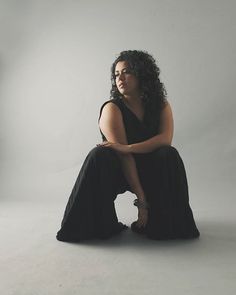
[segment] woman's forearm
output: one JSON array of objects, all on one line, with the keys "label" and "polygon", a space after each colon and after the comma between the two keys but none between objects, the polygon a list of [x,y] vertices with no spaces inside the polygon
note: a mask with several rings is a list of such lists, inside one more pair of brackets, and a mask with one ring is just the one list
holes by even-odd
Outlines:
[{"label": "woman's forearm", "polygon": [[118,153],[118,155],[121,161],[122,167],[123,172],[126,179],[133,193],[136,194],[137,198],[141,201],[146,200],[145,193],[140,182],[139,176],[138,174],[135,160],[132,154],[124,154]]},{"label": "woman's forearm", "polygon": [[162,134],[159,134],[147,140],[141,142],[129,144],[128,146],[130,151],[128,152],[133,153],[148,153],[153,151],[159,147],[163,145],[171,145],[171,141],[168,139],[167,139],[166,135]]}]

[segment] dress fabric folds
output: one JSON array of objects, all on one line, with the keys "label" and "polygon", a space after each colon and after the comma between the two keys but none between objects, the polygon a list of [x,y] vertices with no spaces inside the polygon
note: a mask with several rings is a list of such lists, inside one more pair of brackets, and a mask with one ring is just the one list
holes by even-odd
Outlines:
[{"label": "dress fabric folds", "polygon": [[[127,191],[132,191],[123,174],[121,163],[116,151],[108,147],[96,146],[89,151],[82,165],[68,200],[61,223],[61,227],[56,236],[57,240],[61,241],[76,242],[91,239],[107,239],[127,229],[128,226],[118,221],[114,202],[118,194],[121,194]],[[174,146],[164,145],[149,153],[133,154],[135,161],[140,181],[145,193],[149,205],[148,214],[148,220],[145,230],[145,237],[156,240],[179,239],[189,239],[199,237],[200,233],[196,226],[191,208],[189,202],[188,184],[183,160]],[[117,105],[121,111],[126,132],[127,138],[129,144],[143,141],[155,135],[143,122],[139,120],[135,114],[126,106],[121,98],[114,98],[104,102],[100,109],[99,120],[103,108],[106,103],[113,103]],[[107,139],[100,129],[103,141]]]}]

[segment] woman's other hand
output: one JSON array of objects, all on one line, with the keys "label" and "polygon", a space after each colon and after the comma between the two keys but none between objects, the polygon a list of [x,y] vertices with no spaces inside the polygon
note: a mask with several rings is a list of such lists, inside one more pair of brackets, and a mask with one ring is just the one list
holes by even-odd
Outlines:
[{"label": "woman's other hand", "polygon": [[118,143],[115,143],[107,141],[103,141],[102,143],[98,144],[97,145],[97,146],[101,146],[107,148],[105,147],[109,147],[113,149],[118,152],[125,154],[126,154],[130,153],[130,149],[129,145],[122,144]]}]

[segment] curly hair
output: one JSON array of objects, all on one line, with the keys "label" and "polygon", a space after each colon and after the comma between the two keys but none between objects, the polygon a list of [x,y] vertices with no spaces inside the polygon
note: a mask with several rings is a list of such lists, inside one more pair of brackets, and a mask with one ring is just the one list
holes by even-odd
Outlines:
[{"label": "curly hair", "polygon": [[166,102],[166,98],[167,94],[164,84],[159,80],[160,70],[156,63],[155,59],[147,51],[135,50],[125,50],[127,51],[122,51],[112,64],[111,69],[111,81],[112,87],[110,91],[110,99],[115,98],[122,98],[122,96],[118,89],[116,85],[115,78],[115,70],[116,64],[120,61],[126,61],[129,66],[129,70],[135,75],[138,80],[139,86],[141,93],[141,97],[145,110],[144,123],[146,123],[151,129],[155,130],[159,127],[160,113]]}]

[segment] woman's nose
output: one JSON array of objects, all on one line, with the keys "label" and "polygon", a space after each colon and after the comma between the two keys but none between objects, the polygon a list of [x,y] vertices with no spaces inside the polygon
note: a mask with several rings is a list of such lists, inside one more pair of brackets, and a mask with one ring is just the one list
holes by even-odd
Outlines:
[{"label": "woman's nose", "polygon": [[118,80],[124,80],[124,74],[120,74],[118,78]]}]

